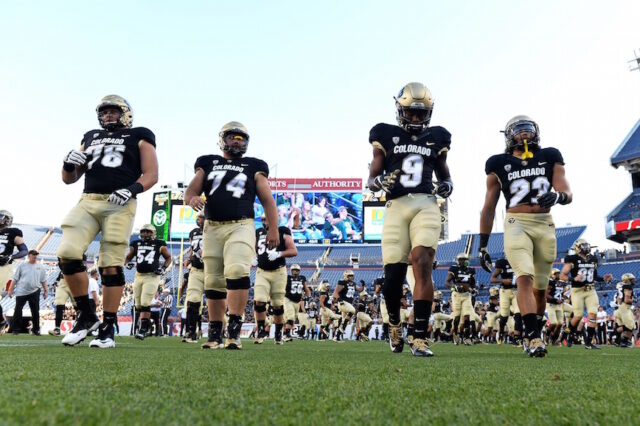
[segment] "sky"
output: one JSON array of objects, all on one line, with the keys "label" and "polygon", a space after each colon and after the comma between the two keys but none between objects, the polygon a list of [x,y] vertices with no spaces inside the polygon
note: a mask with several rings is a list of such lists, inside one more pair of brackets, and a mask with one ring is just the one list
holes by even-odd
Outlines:
[{"label": "sky", "polygon": [[[319,2],[279,1],[211,1],[4,2],[0,16],[0,106],[1,170],[0,208],[12,211],[16,223],[58,225],[82,192],[82,183],[67,186],[59,179],[63,156],[78,145],[84,132],[98,127],[94,108],[104,95],[115,93],[125,97],[134,109],[134,125],[148,127],[156,133],[161,185],[191,180],[194,160],[200,155],[219,152],[216,135],[223,124],[234,119],[245,124],[251,135],[248,155],[264,159],[280,177],[366,177],[372,150],[368,142],[369,129],[378,122],[395,123],[394,95],[408,82],[419,81],[428,86],[436,100],[431,124],[445,126],[453,135],[448,161],[455,188],[450,203],[449,230],[451,240],[468,231],[477,232],[485,188],[484,163],[488,157],[504,150],[504,138],[499,132],[511,117],[525,113],[540,125],[542,145],[561,149],[575,202],[552,209],[556,225],[588,225],[585,237],[598,246],[622,248],[604,237],[605,216],[632,191],[629,173],[611,168],[609,158],[640,117],[640,71],[630,72],[628,62],[640,46],[640,2],[634,1],[603,2],[599,1],[329,1]],[[136,227],[150,221],[152,189],[139,197]]]}]

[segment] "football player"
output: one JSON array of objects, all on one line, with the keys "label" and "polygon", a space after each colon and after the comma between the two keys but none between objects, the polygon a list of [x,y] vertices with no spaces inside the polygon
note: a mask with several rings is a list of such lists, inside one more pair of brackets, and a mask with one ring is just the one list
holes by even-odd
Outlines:
[{"label": "football player", "polygon": [[[495,342],[496,338],[496,325],[501,329],[500,336],[502,337],[504,330],[504,326],[502,326],[501,313],[499,316],[500,304],[499,291],[501,290],[497,287],[491,287],[489,290],[489,299],[486,314],[486,337],[488,342]],[[504,321],[505,327],[508,319],[508,318],[508,314]]]},{"label": "football player", "polygon": [[292,341],[291,332],[293,331],[295,322],[298,317],[298,312],[304,312],[304,306],[300,303],[304,297],[309,297],[310,293],[310,289],[307,285],[306,277],[300,274],[300,267],[297,263],[290,266],[290,275],[287,276],[286,281],[284,304],[284,308],[285,334],[284,341]]},{"label": "football player", "polygon": [[183,342],[190,343],[196,343],[198,339],[196,330],[198,320],[200,314],[204,289],[204,265],[202,257],[202,245],[203,231],[205,219],[204,212],[200,211],[197,215],[196,220],[196,227],[190,231],[189,235],[190,247],[189,255],[185,261],[184,266],[189,268],[188,278],[186,280],[186,314],[187,332]]},{"label": "football player", "polygon": [[560,270],[553,267],[549,282],[546,295],[547,307],[547,312],[549,319],[549,326],[547,338],[548,344],[556,344],[562,328],[563,320],[563,298],[564,288],[566,283],[560,280]]},{"label": "football player", "polygon": [[[21,230],[11,226],[13,222],[13,216],[8,210],[0,210],[0,292],[6,291],[9,282],[13,276],[13,269],[11,265],[14,259],[24,258],[28,254],[28,249],[23,239],[23,234]],[[3,333],[7,326],[3,313],[1,304],[0,306],[0,334]],[[19,250],[14,254],[14,248]],[[3,298],[0,293],[0,300]]]},{"label": "football player", "polygon": [[317,320],[318,314],[316,304],[314,301],[309,301],[308,306],[306,310],[308,320],[309,338],[312,340],[316,338],[317,332],[316,328],[317,324]]},{"label": "football player", "polygon": [[496,283],[500,285],[499,295],[500,301],[499,332],[500,343],[502,343],[506,324],[509,318],[510,312],[514,312],[514,319],[515,327],[514,331],[515,343],[518,344],[522,330],[522,318],[518,307],[516,295],[516,282],[513,270],[507,259],[502,258],[497,260],[490,279],[490,283]]},{"label": "football player", "polygon": [[49,330],[49,335],[58,336],[61,334],[60,328],[66,307],[67,300],[73,304],[74,300],[69,288],[64,279],[62,272],[60,272],[56,278],[54,303],[55,307],[55,321],[54,319],[55,326],[53,330]]},{"label": "football player", "polygon": [[[202,349],[222,348],[222,325],[226,305],[229,311],[228,337],[224,347],[228,349],[241,349],[240,332],[250,284],[250,269],[254,259],[256,238],[253,205],[256,195],[263,207],[269,223],[276,224],[278,219],[277,208],[267,181],[269,170],[267,164],[258,158],[244,157],[249,143],[249,134],[245,126],[238,122],[233,121],[224,125],[219,134],[219,146],[224,155],[207,155],[199,157],[195,164],[195,175],[188,187],[185,196],[191,207],[198,211],[204,209],[206,219],[203,232],[203,255],[205,270],[205,289],[210,321],[208,340]],[[268,229],[265,244],[268,249],[274,249],[279,241],[278,228],[274,225]],[[206,202],[200,196],[204,191]]]},{"label": "football player", "polygon": [[542,357],[546,355],[547,350],[541,338],[538,319],[544,318],[546,287],[556,253],[555,226],[549,209],[556,204],[569,204],[572,199],[569,184],[565,177],[564,162],[561,154],[556,148],[540,148],[540,134],[538,126],[531,118],[519,114],[508,121],[504,129],[505,153],[492,156],[486,161],[485,170],[487,175],[485,201],[480,218],[480,259],[483,269],[491,273],[491,258],[487,249],[495,215],[495,209],[502,190],[506,201],[506,212],[504,228],[504,244],[506,256],[515,273],[518,290],[517,295],[518,308],[523,322],[523,332],[527,345],[528,356]]},{"label": "football player", "polygon": [[[429,126],[434,103],[430,92],[422,83],[409,83],[402,88],[396,98],[397,126],[381,123],[371,128],[369,140],[373,147],[373,158],[370,164],[368,186],[374,192],[385,191],[387,201],[382,233],[382,250],[385,275],[384,295],[390,319],[390,336],[389,343],[392,351],[399,354],[403,349],[404,341],[402,337],[400,310],[402,291],[410,256],[416,283],[414,294],[414,343],[411,349],[414,356],[433,356],[426,339],[433,298],[432,268],[441,227],[440,212],[434,192],[446,199],[452,192],[453,186],[446,160],[451,141],[450,133],[441,126]],[[439,183],[434,187],[432,180],[435,171]]]},{"label": "football player", "polygon": [[334,336],[334,339],[339,339],[344,333],[348,325],[356,312],[353,303],[356,293],[364,290],[364,286],[358,286],[354,281],[354,274],[352,270],[348,270],[343,273],[343,279],[338,281],[333,293],[333,300],[338,300],[338,308],[341,313],[342,321],[338,329],[338,336]]},{"label": "football player", "polygon": [[387,340],[389,337],[389,317],[388,312],[386,308],[386,303],[384,297],[378,297],[382,295],[382,290],[384,283],[384,275],[379,277],[374,280],[374,299],[379,301],[379,308],[381,316],[383,322],[382,327],[382,333],[381,340]]},{"label": "football player", "polygon": [[612,274],[606,274],[603,278],[597,275],[598,260],[591,252],[591,245],[585,240],[581,238],[574,243],[573,247],[575,254],[566,256],[560,276],[561,280],[571,282],[571,304],[573,308],[573,317],[569,323],[570,333],[567,342],[569,346],[577,340],[577,328],[584,315],[585,305],[588,314],[587,335],[585,343],[585,349],[600,349],[592,342],[595,338],[597,324],[596,320],[599,302],[594,282],[600,281],[611,282]]},{"label": "football player", "polygon": [[356,317],[358,330],[358,334],[359,340],[365,342],[369,341],[369,333],[371,328],[372,322],[371,314],[373,311],[373,302],[367,293],[363,291],[360,296],[358,304]]},{"label": "football player", "polygon": [[407,341],[412,345],[414,330],[414,324],[412,316],[412,310],[410,313],[409,309],[411,305],[409,300],[411,296],[411,292],[409,284],[403,284],[401,303],[400,318],[403,331],[406,332]]},{"label": "football player", "polygon": [[[454,334],[458,334],[462,331],[463,341],[464,345],[472,345],[471,334],[471,319],[476,315],[472,304],[471,289],[475,287],[475,271],[469,267],[469,259],[467,253],[460,253],[456,258],[456,264],[450,267],[446,280],[446,286],[452,290],[451,295],[452,314],[454,318]],[[463,322],[461,329],[459,327],[462,316]]]},{"label": "football player", "polygon": [[625,348],[632,347],[632,334],[635,326],[635,322],[633,312],[631,308],[634,298],[633,289],[635,285],[635,276],[631,273],[626,273],[622,275],[621,283],[619,283],[618,294],[619,304],[618,309],[615,310],[614,315],[616,326],[616,334],[621,337],[617,342],[617,346]]},{"label": "football player", "polygon": [[[166,270],[171,264],[172,258],[167,248],[165,241],[156,238],[156,228],[151,224],[144,224],[140,230],[140,238],[130,243],[130,249],[125,259],[127,268],[130,269],[136,266],[136,272],[133,286],[135,307],[139,314],[139,328],[135,335],[137,339],[143,340],[148,333],[150,328],[151,302],[158,288],[160,281]],[[160,265],[160,256],[164,257],[164,263]],[[131,260],[135,259],[135,263]]]},{"label": "football player", "polygon": [[324,281],[319,285],[320,299],[321,323],[321,333],[324,339],[328,339],[330,334],[329,329],[334,320],[341,318],[341,316],[336,314],[332,309],[332,296],[329,296],[330,286],[328,281]]},{"label": "football player", "polygon": [[[73,329],[62,339],[62,343],[70,346],[78,344],[86,338],[87,334],[99,327],[98,337],[91,342],[90,347],[107,348],[114,347],[114,327],[125,281],[123,269],[126,251],[131,233],[137,205],[136,196],[152,187],[158,181],[158,166],[155,148],[155,135],[147,128],[133,126],[133,113],[128,102],[120,96],[110,95],[102,99],[96,109],[98,120],[102,129],[92,130],[84,134],[80,147],[71,150],[64,158],[61,178],[65,184],[74,184],[84,175],[84,189],[80,200],[62,221],[62,239],[57,252],[60,268],[75,300],[78,313]],[[103,291],[103,323],[90,311],[88,293],[88,278],[82,256],[98,232],[102,232],[98,265]]]},{"label": "football player", "polygon": [[[287,284],[286,258],[296,257],[298,252],[289,228],[282,226],[278,227],[279,239],[277,247],[269,250],[266,243],[267,231],[270,228],[268,218],[264,214],[261,218],[263,226],[256,230],[256,237],[257,269],[254,287],[254,314],[258,329],[254,344],[262,344],[269,333],[265,327],[267,305],[268,301],[273,307],[274,315],[273,319],[275,326],[275,344],[281,344],[283,323],[284,300]],[[298,275],[300,270],[298,265]]]},{"label": "football player", "polygon": [[438,290],[434,292],[434,297],[432,310],[433,314],[433,340],[435,341],[442,340],[442,335],[446,328],[446,323],[452,320],[454,318],[450,315],[445,313],[443,307],[442,292]]}]

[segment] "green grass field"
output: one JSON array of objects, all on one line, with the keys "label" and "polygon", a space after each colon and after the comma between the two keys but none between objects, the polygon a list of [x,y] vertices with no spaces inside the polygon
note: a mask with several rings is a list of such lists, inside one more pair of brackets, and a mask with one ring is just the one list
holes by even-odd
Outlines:
[{"label": "green grass field", "polygon": [[582,348],[551,348],[548,358],[530,359],[519,349],[508,346],[482,345],[467,347],[439,344],[434,345],[435,358],[413,358],[407,348],[403,354],[392,354],[385,343],[295,341],[278,347],[270,340],[260,347],[245,339],[242,351],[203,351],[197,345],[181,343],[177,338],[148,338],[143,343],[128,337],[117,338],[117,348],[108,350],[90,349],[85,341],[80,347],[64,348],[58,338],[4,335],[0,339],[0,352],[3,365],[0,375],[0,424],[180,424],[328,424],[639,424],[640,350],[607,348],[599,351],[588,351]]}]

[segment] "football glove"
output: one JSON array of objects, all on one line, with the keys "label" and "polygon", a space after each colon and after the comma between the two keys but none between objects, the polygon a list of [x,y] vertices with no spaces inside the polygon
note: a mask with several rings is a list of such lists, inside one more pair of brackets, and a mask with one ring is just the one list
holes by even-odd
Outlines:
[{"label": "football glove", "polygon": [[129,262],[126,264],[126,268],[130,270],[135,266],[135,263],[133,262]]},{"label": "football glove", "polygon": [[453,190],[453,185],[451,181],[449,180],[444,180],[446,181],[438,182],[437,185],[436,190],[436,194],[443,198],[448,198],[451,194]]},{"label": "football glove", "polygon": [[269,261],[274,261],[279,258],[282,257],[282,252],[280,251],[269,251],[268,253],[268,257]]},{"label": "football glove", "polygon": [[160,267],[153,272],[157,275],[163,275],[165,274],[165,270],[164,266],[162,266]]},{"label": "football glove", "polygon": [[65,156],[63,161],[65,165],[68,165],[68,168],[77,167],[83,166],[87,160],[87,156],[81,151],[73,149]]},{"label": "football glove", "polygon": [[569,200],[568,199],[568,195],[564,192],[548,192],[538,196],[537,199],[538,205],[543,208],[549,208],[556,204],[562,204],[560,205],[568,204]]},{"label": "football glove", "polygon": [[128,187],[116,190],[111,193],[108,198],[108,202],[122,206],[124,206],[130,199],[135,198],[137,194],[141,193],[144,189],[140,183],[136,182]]},{"label": "football glove", "polygon": [[373,192],[383,191],[386,193],[390,193],[396,182],[401,171],[398,169],[388,174],[383,174],[375,177],[369,187]]},{"label": "football glove", "polygon": [[0,266],[3,266],[7,264],[12,263],[13,260],[11,256],[7,255],[1,255],[0,258]]},{"label": "football glove", "polygon": [[492,269],[492,260],[490,256],[486,247],[481,247],[479,251],[479,255],[481,267],[486,271],[490,273],[492,272],[491,267]]}]

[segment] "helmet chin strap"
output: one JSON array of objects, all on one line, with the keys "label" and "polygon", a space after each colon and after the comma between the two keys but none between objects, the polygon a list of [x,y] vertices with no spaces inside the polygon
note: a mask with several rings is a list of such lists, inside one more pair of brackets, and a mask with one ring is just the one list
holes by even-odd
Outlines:
[{"label": "helmet chin strap", "polygon": [[522,155],[522,159],[524,160],[528,159],[533,158],[533,153],[528,150],[528,144],[526,139],[523,140],[524,147],[524,151]]}]

